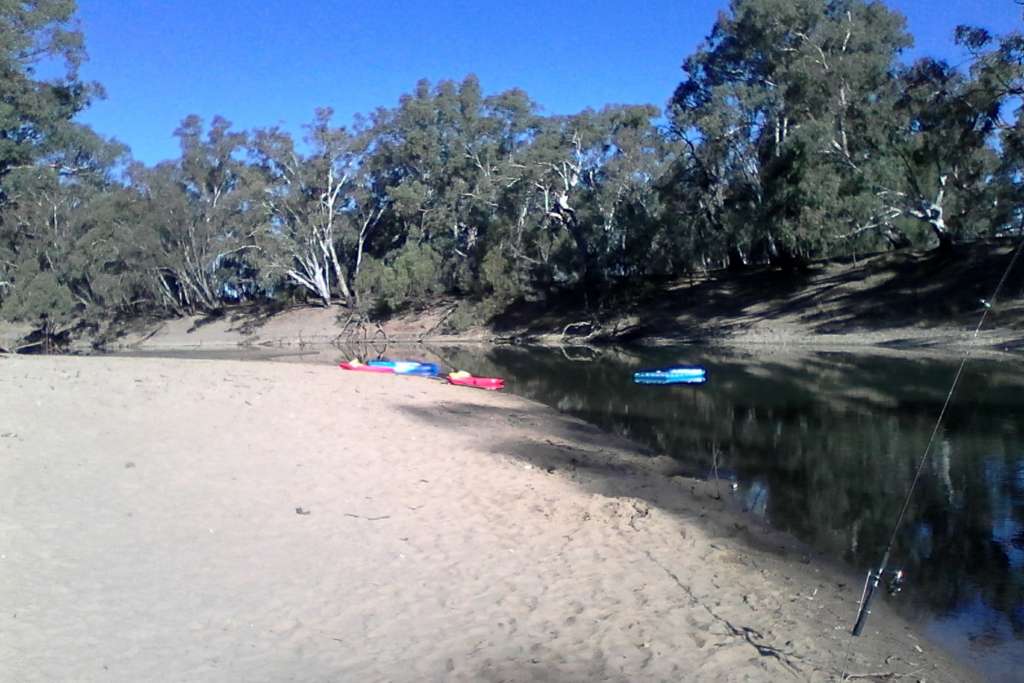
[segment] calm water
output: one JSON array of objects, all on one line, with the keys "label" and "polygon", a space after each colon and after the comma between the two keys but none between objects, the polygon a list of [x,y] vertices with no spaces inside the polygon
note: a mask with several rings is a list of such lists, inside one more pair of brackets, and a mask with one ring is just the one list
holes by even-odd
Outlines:
[{"label": "calm water", "polygon": [[[822,353],[800,356],[709,355],[693,348],[638,350],[559,350],[498,347],[472,350],[440,350],[439,355],[454,367],[506,377],[509,391],[532,398],[676,458],[686,473],[708,477],[716,452],[720,475],[735,480],[745,508],[771,525],[790,532],[823,553],[864,571],[878,563],[959,361]],[[972,360],[968,365],[899,534],[891,565],[909,575],[903,593],[888,601],[974,667],[994,680],[1018,680],[1024,660],[1024,363]],[[634,370],[683,362],[706,365],[710,381],[702,386],[639,386],[630,381]]]}]

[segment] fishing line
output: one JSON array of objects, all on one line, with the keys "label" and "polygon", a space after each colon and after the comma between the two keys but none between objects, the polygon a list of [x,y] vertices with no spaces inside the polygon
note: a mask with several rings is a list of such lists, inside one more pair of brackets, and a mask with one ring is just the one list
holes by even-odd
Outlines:
[{"label": "fishing line", "polygon": [[[969,345],[962,358],[928,441],[917,467],[915,474],[901,508],[880,565],[876,572],[869,571],[865,583],[856,620],[851,633],[855,636],[859,636],[870,612],[869,604],[874,592],[885,575],[891,554],[915,490],[943,421],[964,369],[982,328],[989,314],[993,309],[1000,293],[1024,248],[1024,237],[1022,237],[1009,263],[989,300],[981,300],[984,309]],[[891,579],[890,592],[898,592],[902,578],[902,571],[897,571]]]}]

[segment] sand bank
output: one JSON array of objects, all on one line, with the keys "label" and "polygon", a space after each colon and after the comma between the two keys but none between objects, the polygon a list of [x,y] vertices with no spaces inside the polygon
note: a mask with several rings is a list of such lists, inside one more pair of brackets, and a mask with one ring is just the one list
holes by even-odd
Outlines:
[{"label": "sand bank", "polygon": [[660,462],[643,459],[629,444],[526,400],[414,378],[347,374],[328,366],[224,361],[0,356],[0,679],[14,681],[495,681],[839,680],[844,672],[949,682],[971,678],[879,604],[862,639],[847,636],[859,591],[856,580],[809,560],[794,542],[775,532],[747,529],[750,520],[730,512],[703,484],[658,473]]}]

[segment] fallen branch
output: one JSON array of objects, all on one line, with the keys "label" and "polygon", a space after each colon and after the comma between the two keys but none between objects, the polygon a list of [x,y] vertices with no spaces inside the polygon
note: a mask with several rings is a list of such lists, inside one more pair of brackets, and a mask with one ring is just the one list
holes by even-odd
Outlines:
[{"label": "fallen branch", "polygon": [[868,679],[879,678],[883,679],[896,678],[901,678],[915,675],[919,672],[900,673],[898,672],[879,672],[875,673],[860,673],[856,674],[850,673],[842,673],[842,680],[863,679]]},{"label": "fallen branch", "polygon": [[585,341],[601,332],[601,326],[593,321],[579,321],[568,324],[564,327],[561,336],[564,340],[569,334],[570,329],[589,328],[589,332],[583,334],[577,332],[571,336],[582,338]]},{"label": "fallen branch", "polygon": [[39,341],[33,342],[17,346],[14,350],[14,353],[18,353],[25,349],[31,348],[44,345],[46,342],[46,340],[41,340]]},{"label": "fallen branch", "polygon": [[369,517],[355,514],[351,513],[343,513],[345,516],[362,519],[369,521],[376,521],[390,518],[390,515],[386,515],[374,517]]},{"label": "fallen branch", "polygon": [[786,653],[772,646],[764,644],[763,642],[756,642],[754,638],[763,639],[764,637],[761,633],[754,629],[746,626],[738,627],[734,626],[731,622],[715,614],[708,609],[712,616],[720,620],[734,636],[741,637],[753,647],[755,648],[759,655],[763,657],[768,656],[776,658],[781,663],[789,668],[795,673],[799,671]]},{"label": "fallen branch", "polygon": [[431,334],[443,324],[451,314],[457,310],[459,304],[456,304],[448,309],[432,327],[424,333],[420,335],[419,340],[421,341],[429,335]]},{"label": "fallen branch", "polygon": [[754,648],[761,657],[772,657],[778,660],[791,674],[798,675],[800,671],[794,659],[802,659],[793,652],[788,653],[757,640],[763,640],[764,636],[756,630],[750,627],[736,627],[727,619],[719,615],[705,603],[698,598],[690,587],[683,583],[676,574],[656,559],[649,551],[645,551],[646,557],[664,571],[689,598],[690,605],[702,607],[713,619],[724,625],[732,636],[741,638]]}]

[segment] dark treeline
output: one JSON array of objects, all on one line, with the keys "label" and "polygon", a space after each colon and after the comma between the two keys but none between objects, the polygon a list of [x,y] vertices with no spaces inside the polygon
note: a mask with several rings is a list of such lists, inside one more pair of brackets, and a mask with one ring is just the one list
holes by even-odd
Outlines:
[{"label": "dark treeline", "polygon": [[[861,0],[732,0],[696,53],[686,58],[681,82],[664,111],[654,106],[616,105],[568,116],[545,116],[521,89],[486,96],[476,78],[419,84],[396,104],[340,126],[327,108],[317,111],[300,142],[278,128],[238,131],[220,117],[207,122],[188,115],[177,130],[181,157],[149,167],[130,159],[127,149],[73,120],[103,89],[78,78],[84,38],[74,27],[71,0],[0,3],[0,316],[32,323],[48,336],[119,317],[215,313],[233,304],[303,301],[394,310],[448,295],[478,302],[481,315],[493,314],[512,302],[574,289],[598,298],[611,288],[757,262],[795,270],[816,259],[915,246],[948,249],[958,240],[1021,233],[1024,186],[1024,37],[961,26],[953,38],[972,58],[959,68],[931,58],[907,65],[899,57],[912,41],[902,17],[881,3]],[[62,78],[40,80],[37,68],[57,62],[65,64]]]}]

